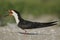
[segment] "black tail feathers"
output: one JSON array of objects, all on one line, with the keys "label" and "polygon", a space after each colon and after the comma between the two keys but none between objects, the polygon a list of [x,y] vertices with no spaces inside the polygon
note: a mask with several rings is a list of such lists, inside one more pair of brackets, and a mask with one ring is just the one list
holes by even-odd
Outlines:
[{"label": "black tail feathers", "polygon": [[52,26],[58,24],[56,22],[58,21],[55,21],[53,22],[46,23],[50,26]]},{"label": "black tail feathers", "polygon": [[47,27],[57,25],[57,22],[56,24],[57,21],[52,21],[54,22],[42,23],[41,22],[41,27]]}]

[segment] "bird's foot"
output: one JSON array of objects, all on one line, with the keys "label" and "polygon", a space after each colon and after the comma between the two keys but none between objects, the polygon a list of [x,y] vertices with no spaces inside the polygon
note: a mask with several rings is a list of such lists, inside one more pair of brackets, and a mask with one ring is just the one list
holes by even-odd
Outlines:
[{"label": "bird's foot", "polygon": [[24,29],[26,35],[27,32],[26,29],[25,31]]}]

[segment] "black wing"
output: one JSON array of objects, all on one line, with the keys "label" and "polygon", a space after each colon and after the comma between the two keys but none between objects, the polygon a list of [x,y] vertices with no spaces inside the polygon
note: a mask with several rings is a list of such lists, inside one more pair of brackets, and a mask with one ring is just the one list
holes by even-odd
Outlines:
[{"label": "black wing", "polygon": [[20,22],[18,26],[23,29],[28,29],[39,28],[47,27],[56,25],[57,23],[56,24],[57,21],[45,23],[34,22],[28,21],[22,21],[24,22]]}]

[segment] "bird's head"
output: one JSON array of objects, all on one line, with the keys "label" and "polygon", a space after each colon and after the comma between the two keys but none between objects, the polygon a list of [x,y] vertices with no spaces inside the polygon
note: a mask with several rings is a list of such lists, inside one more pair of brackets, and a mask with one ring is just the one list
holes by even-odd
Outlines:
[{"label": "bird's head", "polygon": [[10,10],[8,11],[10,16],[12,16],[16,15],[16,14],[15,10]]},{"label": "bird's head", "polygon": [[21,18],[19,12],[15,10],[9,10],[9,14],[10,16],[14,16],[15,19],[18,24]]}]

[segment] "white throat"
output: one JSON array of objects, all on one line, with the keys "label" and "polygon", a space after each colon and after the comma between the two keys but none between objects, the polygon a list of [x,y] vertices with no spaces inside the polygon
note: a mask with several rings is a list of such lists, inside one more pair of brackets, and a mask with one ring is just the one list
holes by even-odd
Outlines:
[{"label": "white throat", "polygon": [[19,21],[17,13],[16,14],[13,10],[13,14],[11,15],[13,15],[15,19],[17,24],[19,23]]}]

